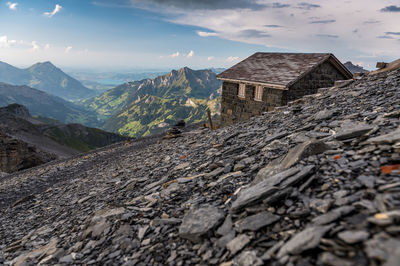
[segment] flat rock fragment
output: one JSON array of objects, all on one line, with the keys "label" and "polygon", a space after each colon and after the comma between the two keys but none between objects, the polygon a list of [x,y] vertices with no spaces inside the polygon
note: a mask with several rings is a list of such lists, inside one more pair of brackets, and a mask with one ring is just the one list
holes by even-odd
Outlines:
[{"label": "flat rock fragment", "polygon": [[247,230],[252,231],[256,231],[263,227],[270,225],[274,223],[280,219],[280,216],[272,214],[273,213],[267,212],[263,212],[253,215],[249,216],[242,220],[237,223],[236,226],[240,232]]},{"label": "flat rock fragment", "polygon": [[233,266],[234,265],[237,266],[259,266],[263,265],[263,261],[258,257],[255,251],[244,251],[235,257]]},{"label": "flat rock fragment", "polygon": [[191,210],[185,215],[179,228],[179,233],[180,237],[187,239],[193,242],[199,242],[202,236],[207,234],[221,223],[224,218],[224,213],[216,207],[206,207],[195,210]]},{"label": "flat rock fragment", "polygon": [[338,234],[339,239],[340,239],[349,244],[353,244],[364,241],[368,238],[370,234],[368,232],[364,231],[348,230],[350,231],[343,231]]},{"label": "flat rock fragment", "polygon": [[231,208],[234,213],[238,211],[245,207],[263,200],[268,197],[273,197],[275,193],[288,187],[296,184],[302,181],[306,177],[313,173],[315,166],[311,165],[309,166],[301,167],[297,167],[291,168],[268,178],[261,182],[253,185],[241,191],[237,199],[233,203]]},{"label": "flat rock fragment", "polygon": [[368,125],[357,125],[355,126],[344,129],[336,134],[335,137],[338,140],[345,140],[362,136],[364,135],[373,129],[375,127]]},{"label": "flat rock fragment", "polygon": [[242,235],[239,235],[235,238],[231,240],[231,241],[227,243],[226,248],[230,251],[232,255],[236,254],[236,253],[244,248],[250,241],[250,237],[245,234],[240,234]]},{"label": "flat rock fragment", "polygon": [[298,233],[282,246],[277,255],[279,259],[288,254],[299,254],[307,250],[312,249],[318,246],[322,237],[323,237],[325,233],[329,231],[333,227],[329,226],[314,226],[307,228],[302,231]]}]

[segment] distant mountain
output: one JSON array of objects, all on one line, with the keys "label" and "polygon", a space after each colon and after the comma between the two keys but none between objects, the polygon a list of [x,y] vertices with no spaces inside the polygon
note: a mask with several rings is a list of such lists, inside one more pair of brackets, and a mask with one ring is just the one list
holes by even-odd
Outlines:
[{"label": "distant mountain", "polygon": [[17,104],[13,104],[0,108],[0,144],[0,172],[11,172],[20,170],[34,166],[59,158],[65,158],[100,147],[106,146],[121,141],[127,140],[127,138],[116,134],[103,131],[99,129],[86,127],[79,124],[47,124],[31,116],[28,110],[24,106]]},{"label": "distant mountain", "polygon": [[219,74],[226,70],[226,68],[211,68],[210,70],[216,74]]},{"label": "distant mountain", "polygon": [[16,85],[26,85],[43,91],[56,96],[69,100],[76,100],[88,98],[96,95],[96,93],[82,85],[79,81],[66,74],[60,69],[56,67],[50,62],[39,63],[35,64],[28,68],[24,69],[20,69],[0,61],[0,82]]},{"label": "distant mountain", "polygon": [[112,85],[116,86],[127,82],[136,81],[134,80],[152,79],[165,74],[169,72],[167,71],[163,72],[159,71],[149,72],[142,72],[126,73],[110,72],[92,73],[84,72],[80,71],[80,72],[73,71],[69,72],[71,76],[82,82],[84,84],[90,82],[95,82],[101,84],[108,85]]},{"label": "distant mountain", "polygon": [[25,106],[30,110],[33,115],[55,119],[63,123],[78,123],[91,126],[97,126],[98,122],[95,113],[87,110],[80,106],[78,106],[59,97],[53,96],[39,90],[31,88],[27,86],[18,86],[2,83],[0,81],[0,106],[6,106],[10,104],[17,103]]},{"label": "distant mountain", "polygon": [[97,112],[98,116],[104,123],[102,128],[106,130],[133,137],[144,136],[162,131],[173,124],[178,120],[182,119],[189,123],[193,123],[205,120],[207,116],[206,109],[209,108],[214,112],[218,110],[218,99],[221,82],[216,79],[216,75],[210,70],[199,70],[195,71],[186,67],[177,71],[174,70],[167,74],[153,79],[146,79],[139,81],[129,82],[119,86],[106,92],[101,95],[83,102],[84,106]]},{"label": "distant mountain", "polygon": [[370,71],[366,70],[362,67],[358,65],[354,65],[352,62],[348,61],[349,62],[344,63],[344,67],[345,65],[346,67],[350,72],[354,74],[355,73],[366,73]]}]

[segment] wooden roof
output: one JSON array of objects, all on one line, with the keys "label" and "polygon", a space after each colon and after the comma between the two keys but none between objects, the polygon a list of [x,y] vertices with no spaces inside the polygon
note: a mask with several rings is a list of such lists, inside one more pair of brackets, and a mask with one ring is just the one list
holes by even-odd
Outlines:
[{"label": "wooden roof", "polygon": [[347,78],[352,78],[352,75],[346,68],[333,54],[327,53],[256,53],[242,61],[218,75],[217,78],[224,80],[230,80],[243,81],[275,85],[284,87],[288,87],[293,84],[305,75],[324,62],[328,60]]}]

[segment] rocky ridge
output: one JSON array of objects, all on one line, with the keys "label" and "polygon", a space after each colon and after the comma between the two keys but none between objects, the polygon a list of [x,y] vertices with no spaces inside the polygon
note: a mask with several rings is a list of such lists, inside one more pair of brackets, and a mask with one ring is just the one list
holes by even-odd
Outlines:
[{"label": "rocky ridge", "polygon": [[[57,121],[47,118],[36,118],[31,116],[29,110],[24,106],[17,104],[11,104],[5,107],[0,107],[0,171],[10,173],[36,166],[56,159],[66,158],[87,151],[130,139],[113,133],[106,132],[99,129],[86,127],[79,124],[63,124]],[[53,122],[49,125],[48,121]]]},{"label": "rocky ridge", "polygon": [[239,124],[213,131],[202,129],[183,133],[181,137],[164,140],[155,138],[121,144],[102,150],[4,177],[0,181],[0,265],[58,264],[117,265],[224,265],[397,265],[400,258],[400,230],[398,223],[400,216],[400,70],[364,77],[346,86],[321,89],[318,94],[305,97],[275,111]]}]

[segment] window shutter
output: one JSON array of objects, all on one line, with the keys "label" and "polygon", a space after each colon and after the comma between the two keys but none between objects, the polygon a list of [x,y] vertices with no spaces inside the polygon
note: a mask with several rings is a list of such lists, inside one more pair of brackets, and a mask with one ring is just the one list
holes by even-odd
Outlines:
[{"label": "window shutter", "polygon": [[261,85],[257,85],[255,91],[255,93],[254,100],[258,101],[262,101],[263,91],[263,87]]},{"label": "window shutter", "polygon": [[238,97],[243,98],[245,98],[245,84],[243,83],[241,83],[239,84]]}]

